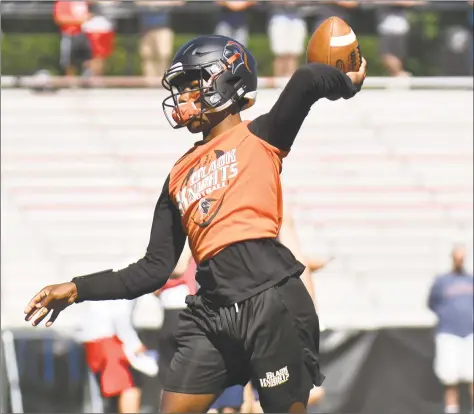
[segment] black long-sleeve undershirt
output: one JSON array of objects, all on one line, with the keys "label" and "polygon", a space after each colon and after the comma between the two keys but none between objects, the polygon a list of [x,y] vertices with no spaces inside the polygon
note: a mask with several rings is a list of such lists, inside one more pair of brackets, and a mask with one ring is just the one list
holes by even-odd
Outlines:
[{"label": "black long-sleeve undershirt", "polygon": [[[119,271],[110,270],[72,279],[78,290],[78,302],[88,300],[133,299],[161,288],[166,282],[176,265],[182,252],[186,238],[181,222],[179,210],[169,197],[169,176],[165,182],[155,209],[150,239],[146,254],[143,258]],[[257,118],[248,125],[249,131],[274,146],[286,151],[290,150],[302,124],[313,104],[320,99],[326,97],[333,100],[341,98],[347,99],[355,95],[359,89],[352,84],[349,77],[336,68],[319,64],[306,64],[298,69],[288,83],[270,112]],[[256,253],[261,249],[268,249],[263,241],[254,251],[254,257],[258,257],[257,261],[265,262],[265,269],[273,269],[286,254],[281,252],[274,256],[270,255],[267,262],[262,261],[263,253]],[[234,268],[238,269],[242,254],[238,246],[230,246],[218,255],[223,263],[233,262],[234,253],[239,257]],[[287,267],[297,271],[300,266],[293,264],[291,257],[285,257]],[[256,268],[253,273],[257,274],[260,268]],[[277,273],[279,268],[271,271]],[[235,247],[237,254],[231,249]]]}]

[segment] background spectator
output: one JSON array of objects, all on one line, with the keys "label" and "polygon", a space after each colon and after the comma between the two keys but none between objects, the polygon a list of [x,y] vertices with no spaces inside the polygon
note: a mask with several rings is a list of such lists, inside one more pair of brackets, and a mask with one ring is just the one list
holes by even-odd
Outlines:
[{"label": "background spectator", "polygon": [[271,49],[274,56],[273,72],[275,77],[288,77],[292,75],[299,65],[299,60],[304,51],[305,41],[307,33],[306,23],[299,13],[298,2],[294,1],[284,1],[280,0],[272,2],[270,19],[268,29]]},{"label": "background spectator", "polygon": [[378,11],[378,21],[377,30],[379,37],[380,52],[382,56],[382,62],[389,75],[396,77],[412,75],[404,69],[404,62],[407,56],[408,41],[408,37],[410,30],[410,24],[407,14],[407,8],[417,4],[417,1],[395,1],[390,2],[386,5],[380,5]]},{"label": "background spectator", "polygon": [[302,252],[295,227],[293,217],[289,206],[285,204],[284,211],[284,215],[279,234],[279,241],[289,248],[298,260],[306,266],[305,270],[301,276],[301,278],[316,307],[316,297],[315,293],[314,280],[311,273],[321,270],[334,259],[332,257],[326,260],[314,257],[310,258],[306,257]]},{"label": "background spectator", "polygon": [[138,16],[140,32],[140,43],[139,47],[143,73],[147,78],[161,77],[167,68],[172,54],[173,48],[174,33],[170,26],[170,7],[184,4],[184,1],[154,1],[140,0],[135,2],[140,8],[138,12]]},{"label": "background spectator", "polygon": [[91,15],[89,20],[82,25],[82,29],[89,39],[92,51],[92,58],[90,66],[91,71],[94,76],[99,76],[103,75],[105,63],[106,59],[113,53],[113,49],[115,37],[115,29],[113,19],[110,12],[110,8],[114,6],[116,0],[110,1],[101,1],[91,2],[90,9]]},{"label": "background spectator", "polygon": [[68,76],[74,76],[77,68],[81,71],[86,68],[87,64],[91,58],[91,50],[89,42],[87,38],[82,31],[81,25],[88,20],[90,16],[87,1],[56,1],[53,11],[54,22],[59,26],[61,32],[60,53],[60,66]]},{"label": "background spectator", "polygon": [[458,383],[470,383],[471,402],[472,404],[473,391],[473,276],[465,271],[464,262],[466,253],[463,247],[455,247],[452,252],[452,271],[439,277],[435,280],[429,295],[428,307],[438,316],[438,323],[436,331],[436,343],[435,372],[438,377],[445,387],[445,413],[459,413],[459,400]]},{"label": "background spectator", "polygon": [[446,27],[442,30],[441,41],[441,49],[438,57],[440,66],[444,74],[448,76],[464,76],[472,73],[472,65],[473,61],[472,54],[472,7],[468,7],[466,20],[461,23],[449,18],[449,13],[445,18]]},{"label": "background spectator", "polygon": [[141,341],[132,324],[132,317],[134,301],[123,300],[119,301],[88,302],[83,321],[82,338],[85,348],[86,360],[90,370],[95,375],[100,386],[101,394],[107,404],[107,412],[116,413],[140,413],[141,397],[140,385],[142,381],[141,372],[151,376],[156,375],[158,370],[156,363],[152,358],[146,355],[147,350]]},{"label": "background spectator", "polygon": [[242,45],[247,46],[248,42],[248,28],[246,18],[245,10],[256,3],[252,1],[221,1],[217,2],[221,7],[219,22],[216,27],[215,32],[216,34],[232,38],[241,43]]}]

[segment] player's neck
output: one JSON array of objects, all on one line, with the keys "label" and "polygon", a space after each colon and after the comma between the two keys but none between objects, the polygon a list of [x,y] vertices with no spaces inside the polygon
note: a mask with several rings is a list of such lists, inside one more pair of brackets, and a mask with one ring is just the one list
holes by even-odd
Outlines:
[{"label": "player's neck", "polygon": [[209,133],[204,137],[204,141],[209,141],[221,134],[234,127],[242,122],[242,120],[239,113],[229,115],[217,125],[209,131]]}]

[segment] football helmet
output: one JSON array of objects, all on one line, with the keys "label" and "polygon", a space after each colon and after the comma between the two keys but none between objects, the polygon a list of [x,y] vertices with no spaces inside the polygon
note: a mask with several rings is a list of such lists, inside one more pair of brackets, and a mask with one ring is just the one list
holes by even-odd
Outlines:
[{"label": "football helmet", "polygon": [[224,36],[214,35],[196,37],[180,48],[173,60],[170,67],[165,73],[162,80],[163,87],[171,93],[162,103],[165,115],[172,127],[176,129],[187,125],[194,120],[203,120],[203,115],[227,110],[231,113],[237,113],[250,107],[255,103],[257,92],[257,75],[255,59],[245,47],[233,39]]}]

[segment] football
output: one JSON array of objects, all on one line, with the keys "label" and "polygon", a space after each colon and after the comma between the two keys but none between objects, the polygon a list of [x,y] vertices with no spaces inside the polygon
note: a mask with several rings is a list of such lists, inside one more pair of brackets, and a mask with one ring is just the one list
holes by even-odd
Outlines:
[{"label": "football", "polygon": [[343,20],[337,17],[330,17],[323,22],[317,29],[312,36],[308,44],[307,51],[307,59],[308,63],[322,63],[337,67],[345,73],[350,72],[358,71],[360,67],[362,58],[359,45],[355,34],[350,26]]}]

